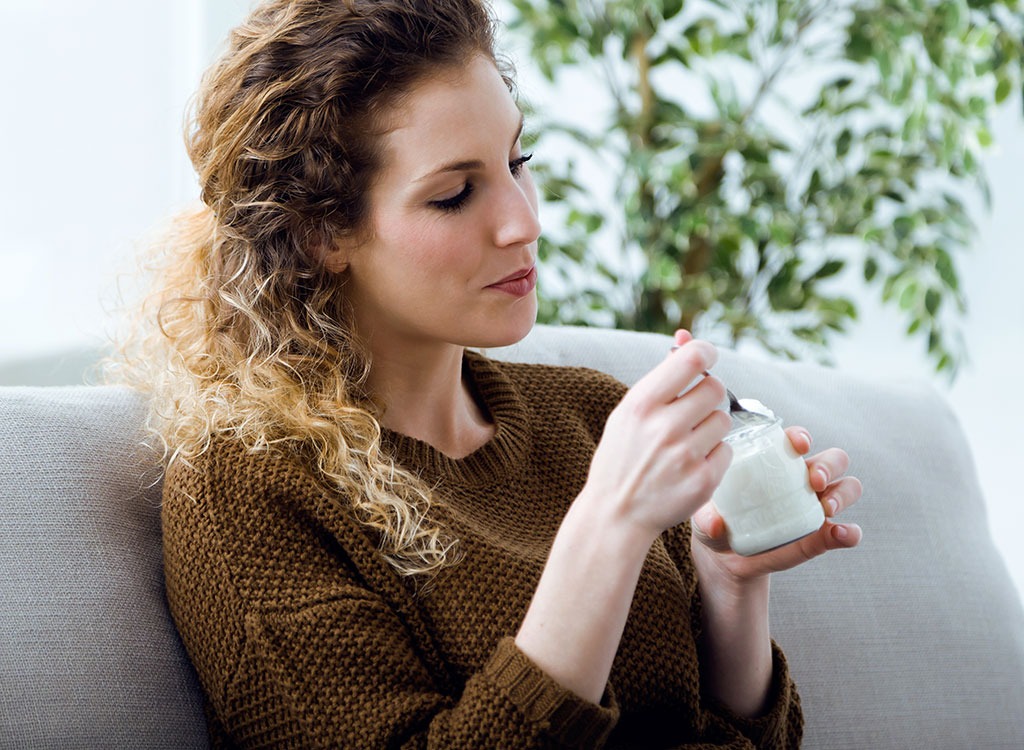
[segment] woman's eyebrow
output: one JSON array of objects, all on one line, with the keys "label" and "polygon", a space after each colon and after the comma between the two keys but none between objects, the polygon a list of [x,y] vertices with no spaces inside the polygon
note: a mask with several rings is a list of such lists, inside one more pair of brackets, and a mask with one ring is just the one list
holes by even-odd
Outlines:
[{"label": "woman's eyebrow", "polygon": [[[447,163],[425,175],[415,180],[416,183],[427,180],[440,174],[452,172],[476,170],[483,169],[485,165],[482,160],[476,159],[474,160],[464,160]],[[513,147],[521,136],[524,129],[525,120],[524,116],[521,112],[517,129],[511,143]]]}]

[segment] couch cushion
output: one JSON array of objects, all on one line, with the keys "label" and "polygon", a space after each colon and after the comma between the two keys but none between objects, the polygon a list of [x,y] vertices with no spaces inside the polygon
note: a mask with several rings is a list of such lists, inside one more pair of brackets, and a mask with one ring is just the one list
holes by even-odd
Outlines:
[{"label": "couch cushion", "polygon": [[125,388],[83,386],[64,388],[0,388],[0,667],[0,748],[200,748],[208,745],[198,685],[168,615],[163,593],[158,485],[153,456],[140,449],[141,398]]},{"label": "couch cushion", "polygon": [[[786,423],[807,426],[818,448],[838,444],[852,456],[852,472],[864,482],[864,498],[843,517],[861,523],[866,536],[858,549],[833,553],[793,571],[773,576],[772,630],[789,657],[807,716],[806,748],[1024,748],[1024,612],[1008,573],[990,538],[985,510],[970,452],[958,423],[945,402],[929,384],[918,381],[863,380],[815,365],[766,362],[724,351],[714,370],[739,396],[758,398],[778,412]],[[553,329],[540,326],[521,344],[488,354],[514,360],[586,365],[603,370],[631,384],[664,358],[672,341],[667,336],[587,329]]]}]

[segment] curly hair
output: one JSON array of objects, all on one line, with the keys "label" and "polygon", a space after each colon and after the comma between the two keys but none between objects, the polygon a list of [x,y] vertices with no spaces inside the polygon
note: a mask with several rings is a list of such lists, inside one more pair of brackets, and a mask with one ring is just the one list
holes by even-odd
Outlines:
[{"label": "curly hair", "polygon": [[325,250],[342,238],[360,239],[369,229],[368,189],[382,166],[381,138],[387,131],[387,115],[418,82],[484,54],[496,62],[493,16],[482,0],[271,0],[257,7],[231,35],[226,50],[206,73],[193,103],[186,141],[201,187],[202,206],[176,217],[152,253],[155,289],[144,304],[135,333],[121,344],[115,376],[151,393],[149,426],[162,443],[166,462],[192,463],[218,437],[241,441],[250,451],[279,450],[300,456],[326,486],[349,500],[358,519],[377,533],[384,556],[403,575],[435,572],[452,559],[455,542],[428,514],[432,491],[421,479],[394,463],[381,447],[380,407],[366,388],[369,360],[351,331],[342,280],[324,267]]}]

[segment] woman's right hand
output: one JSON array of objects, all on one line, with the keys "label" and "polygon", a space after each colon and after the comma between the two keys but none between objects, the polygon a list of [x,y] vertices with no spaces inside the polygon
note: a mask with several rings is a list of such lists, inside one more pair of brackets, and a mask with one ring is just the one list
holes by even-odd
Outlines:
[{"label": "woman's right hand", "polygon": [[602,438],[593,458],[587,482],[579,500],[596,503],[652,540],[664,530],[687,520],[708,500],[730,464],[731,450],[722,440],[730,429],[731,419],[720,407],[726,396],[724,385],[713,377],[702,376],[717,360],[717,350],[709,343],[693,339],[687,331],[676,332],[676,347],[660,364],[635,384],[609,416]]},{"label": "woman's right hand", "polygon": [[707,342],[693,341],[687,332],[676,335],[677,349],[626,393],[607,420],[584,486],[560,525],[535,593],[515,640],[521,651],[559,683],[588,700],[598,703],[606,686],[643,564],[651,544],[663,531],[690,518],[708,500],[728,466],[732,450],[721,441],[730,428],[730,417],[717,408],[725,399],[724,385],[708,376],[690,388],[717,359],[717,351]]}]

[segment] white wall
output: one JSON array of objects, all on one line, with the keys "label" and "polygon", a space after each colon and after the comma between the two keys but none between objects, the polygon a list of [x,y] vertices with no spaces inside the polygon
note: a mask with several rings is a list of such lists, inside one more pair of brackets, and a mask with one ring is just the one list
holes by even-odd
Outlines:
[{"label": "white wall", "polygon": [[[102,343],[107,319],[102,300],[109,297],[117,271],[130,270],[134,246],[150,227],[196,196],[194,182],[182,149],[182,112],[214,47],[249,5],[249,0],[37,0],[0,0],[0,27],[6,32],[0,55],[0,130],[6,179],[0,180],[0,255],[5,271],[0,282],[0,361]],[[971,309],[966,332],[973,361],[951,390],[938,378],[934,384],[946,391],[969,436],[990,507],[990,526],[1020,588],[1024,593],[1024,545],[1017,541],[1024,522],[1018,471],[1024,448],[1024,394],[1019,375],[1024,366],[1024,251],[1024,210],[1019,197],[1024,161],[1024,127],[1018,103],[1001,118],[995,131],[999,146],[987,159],[995,201],[992,214],[980,217],[981,231],[974,255],[963,270]],[[894,316],[866,301],[862,326],[836,349],[840,366],[885,377],[931,376],[920,354],[897,333],[901,328]],[[550,106],[586,111],[592,104],[591,92],[573,89],[547,100]],[[541,101],[537,80],[520,54],[521,81],[526,93]]]},{"label": "white wall", "polygon": [[131,271],[136,243],[161,220],[196,197],[195,181],[182,145],[184,111],[215,46],[248,6],[248,0],[32,0],[0,0],[0,28],[6,33],[0,52],[0,130],[5,178],[0,181],[0,257],[5,268],[0,299],[0,361],[102,343],[117,271]]},{"label": "white wall", "polygon": [[0,310],[3,322],[0,357],[48,352],[97,340],[104,327],[100,295],[114,264],[131,253],[133,241],[189,193],[180,137],[183,107],[194,74],[189,27],[194,22],[192,3],[139,2],[135,0],[43,0],[31,3],[4,0],[0,6],[0,24],[6,40],[0,48],[0,141],[3,145],[5,179],[0,180],[0,249],[6,270]]}]

